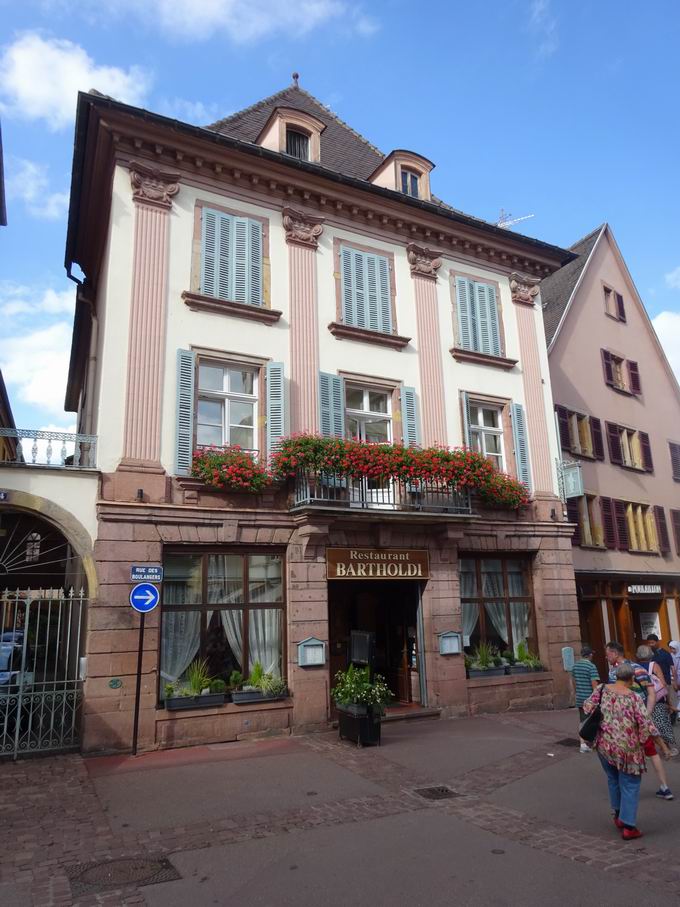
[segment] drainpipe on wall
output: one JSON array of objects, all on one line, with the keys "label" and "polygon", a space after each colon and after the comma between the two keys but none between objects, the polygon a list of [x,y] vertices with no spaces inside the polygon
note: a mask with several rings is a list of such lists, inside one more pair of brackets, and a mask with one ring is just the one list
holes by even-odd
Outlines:
[{"label": "drainpipe on wall", "polygon": [[98,321],[91,296],[91,289],[86,285],[80,284],[77,293],[78,299],[88,306],[90,316],[91,328],[88,357],[85,380],[86,400],[86,407],[84,417],[83,430],[84,434],[94,434],[93,427],[94,383],[97,363]]}]

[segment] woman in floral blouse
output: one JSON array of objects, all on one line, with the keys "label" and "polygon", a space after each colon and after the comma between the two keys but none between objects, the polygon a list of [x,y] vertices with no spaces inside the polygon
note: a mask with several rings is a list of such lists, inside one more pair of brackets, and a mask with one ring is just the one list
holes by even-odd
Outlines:
[{"label": "woman in floral blouse", "polygon": [[598,703],[603,714],[595,746],[608,781],[610,801],[614,814],[614,822],[621,831],[623,840],[630,840],[641,837],[642,833],[636,827],[637,813],[642,773],[646,770],[644,744],[651,737],[660,740],[659,732],[648,716],[639,697],[632,689],[634,670],[630,663],[622,663],[616,669],[616,682],[612,685],[598,687],[584,704],[585,713],[590,713]]}]

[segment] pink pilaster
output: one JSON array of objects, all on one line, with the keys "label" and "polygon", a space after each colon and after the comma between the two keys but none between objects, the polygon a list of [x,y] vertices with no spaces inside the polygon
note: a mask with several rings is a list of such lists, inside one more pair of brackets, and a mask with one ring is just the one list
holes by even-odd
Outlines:
[{"label": "pink pilaster", "polygon": [[407,249],[414,285],[421,392],[422,446],[446,445],[448,441],[445,404],[444,379],[436,289],[437,271],[441,264],[440,253],[411,244]]},{"label": "pink pilaster", "polygon": [[133,268],[128,348],[123,467],[160,469],[161,402],[167,301],[168,244],[169,214],[173,197],[178,191],[178,174],[158,170],[140,162],[132,162],[130,166],[135,212]]},{"label": "pink pilaster", "polygon": [[534,306],[538,291],[538,279],[512,274],[510,283],[517,320],[530,451],[535,493],[554,494],[553,478],[545,404],[543,377],[541,367],[539,342],[537,334]]},{"label": "pink pilaster", "polygon": [[315,432],[319,430],[318,392],[319,352],[316,262],[316,251],[324,220],[289,208],[283,208],[283,222],[289,247],[290,330],[290,346],[291,356],[290,375],[291,431],[296,432]]}]

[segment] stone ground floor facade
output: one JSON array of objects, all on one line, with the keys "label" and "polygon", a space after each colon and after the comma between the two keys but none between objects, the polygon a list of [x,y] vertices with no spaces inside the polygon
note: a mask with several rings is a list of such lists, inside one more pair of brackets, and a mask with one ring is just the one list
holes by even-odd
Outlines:
[{"label": "stone ground floor facade", "polygon": [[[295,512],[280,507],[272,500],[239,499],[228,508],[215,496],[190,493],[181,504],[98,503],[98,537],[93,551],[99,588],[89,607],[86,636],[87,676],[84,692],[82,750],[88,752],[129,752],[132,738],[140,618],[129,606],[131,564],[165,564],[162,605],[146,616],[142,666],[139,731],[139,751],[235,740],[253,735],[290,733],[326,728],[333,717],[330,695],[335,670],[346,667],[349,631],[376,631],[379,670],[387,671],[390,687],[404,706],[437,709],[445,718],[495,711],[564,707],[572,694],[562,660],[562,647],[580,645],[580,631],[572,560],[571,525],[556,521],[559,501],[538,502],[526,515],[481,513],[463,517],[306,509]],[[174,712],[165,707],[164,684],[191,659],[204,654],[213,666],[223,658],[225,679],[234,665],[247,675],[256,656],[286,679],[289,695],[275,702],[218,705]],[[464,654],[440,654],[442,633],[460,633],[467,653],[485,641],[499,650],[524,643],[540,657],[544,670],[521,674],[467,678]],[[366,552],[379,563],[406,557],[425,558],[426,572],[411,576],[383,574],[377,567],[374,576],[328,579],[329,551]],[[324,664],[300,665],[298,644],[311,638],[324,644]]]}]

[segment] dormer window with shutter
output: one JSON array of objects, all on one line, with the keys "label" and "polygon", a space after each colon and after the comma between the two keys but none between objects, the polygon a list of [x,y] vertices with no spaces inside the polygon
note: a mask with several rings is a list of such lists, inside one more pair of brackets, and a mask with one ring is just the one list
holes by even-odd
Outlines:
[{"label": "dormer window with shutter", "polygon": [[412,170],[405,168],[401,168],[401,190],[402,192],[415,198],[419,198],[419,183],[420,175]]},{"label": "dormer window with shutter", "polygon": [[429,175],[434,166],[432,162],[418,154],[404,150],[396,150],[387,155],[370,176],[369,181],[373,184],[397,191],[412,198],[417,198],[427,201],[431,201],[430,180]]},{"label": "dormer window with shutter", "polygon": [[279,107],[274,110],[257,137],[256,144],[274,151],[286,154],[298,159],[318,163],[321,159],[321,135],[327,125],[316,117],[304,111],[293,108]]},{"label": "dormer window with shutter", "polygon": [[310,135],[290,127],[286,129],[286,153],[301,160],[310,160]]}]

